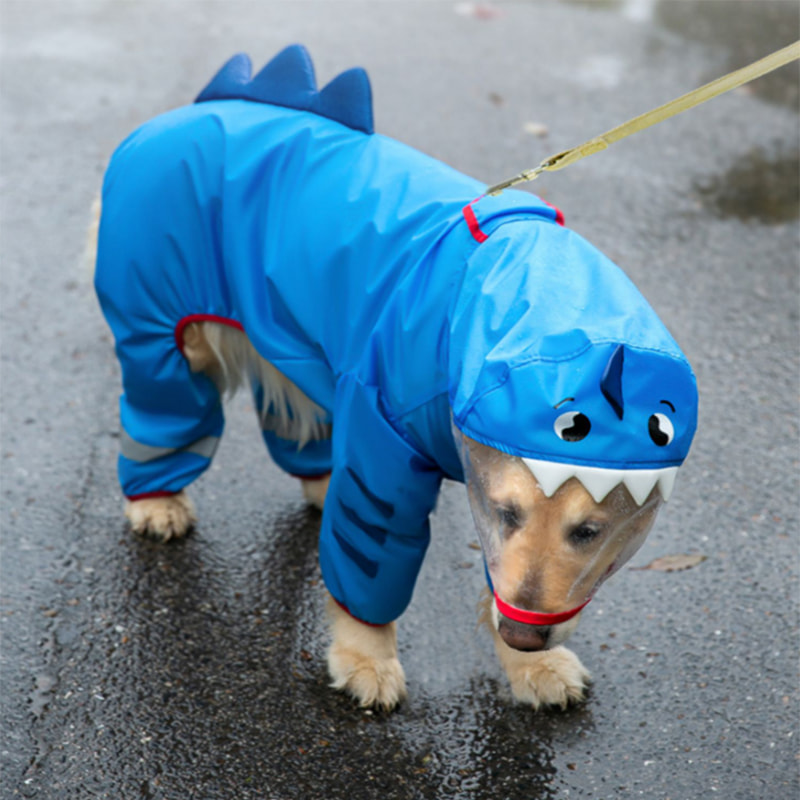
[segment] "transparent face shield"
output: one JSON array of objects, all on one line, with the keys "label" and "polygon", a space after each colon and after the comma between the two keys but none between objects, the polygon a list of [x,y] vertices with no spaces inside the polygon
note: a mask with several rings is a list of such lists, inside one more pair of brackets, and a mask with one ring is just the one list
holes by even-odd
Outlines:
[{"label": "transparent face shield", "polygon": [[632,557],[642,544],[651,528],[662,499],[658,481],[654,481],[646,496],[637,500],[622,480],[608,490],[604,496],[597,498],[581,482],[580,471],[569,474],[561,485],[543,488],[529,460],[506,454],[471,440],[454,427],[453,431],[458,443],[471,510],[482,546],[488,578],[499,611],[510,619],[536,625],[554,625],[575,616],[604,582]]}]

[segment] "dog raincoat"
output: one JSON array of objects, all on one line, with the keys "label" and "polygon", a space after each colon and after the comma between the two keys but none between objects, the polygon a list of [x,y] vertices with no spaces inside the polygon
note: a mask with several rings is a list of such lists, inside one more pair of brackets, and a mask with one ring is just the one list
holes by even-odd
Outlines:
[{"label": "dog raincoat", "polygon": [[114,153],[105,176],[96,278],[97,294],[114,335],[122,372],[120,481],[129,499],[176,493],[207,469],[224,425],[219,392],[206,376],[190,372],[182,351],[182,331],[190,321],[211,320],[243,329],[258,352],[327,412],[333,436],[299,448],[267,429],[264,438],[276,463],[292,474],[310,477],[333,470],[320,535],[320,563],[327,587],[337,601],[362,621],[381,625],[397,618],[408,605],[429,538],[429,520],[442,478],[465,479],[454,430],[529,462],[549,493],[571,475],[604,474],[605,483],[630,480],[640,493],[665,485],[688,452],[696,421],[696,389],[689,365],[666,329],[623,273],[579,236],[562,226],[559,213],[532,194],[511,191],[477,200],[486,186],[373,130],[369,83],[363,70],[349,70],[318,92],[306,51],[293,45],[252,78],[246,56],[232,58],[192,105],[163,114],[133,132]]}]

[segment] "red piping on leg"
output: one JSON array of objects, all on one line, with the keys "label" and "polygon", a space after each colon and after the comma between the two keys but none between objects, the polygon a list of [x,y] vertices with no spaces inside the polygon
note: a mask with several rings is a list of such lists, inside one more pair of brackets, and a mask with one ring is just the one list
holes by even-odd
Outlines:
[{"label": "red piping on leg", "polygon": [[366,625],[370,627],[381,628],[386,626],[386,624],[390,624],[392,623],[380,624],[367,622],[358,618],[354,615],[350,611],[347,607],[331,595],[332,598],[336,604],[340,608],[351,617],[355,620],[362,624]]},{"label": "red piping on leg", "polygon": [[126,495],[126,499],[132,502],[145,499],[168,497],[178,494],[178,492],[163,490],[159,490],[133,495]]},{"label": "red piping on leg", "polygon": [[316,481],[324,479],[329,477],[332,473],[329,471],[324,473],[312,475],[302,475],[290,473],[291,476],[297,478],[301,480],[312,481]]}]

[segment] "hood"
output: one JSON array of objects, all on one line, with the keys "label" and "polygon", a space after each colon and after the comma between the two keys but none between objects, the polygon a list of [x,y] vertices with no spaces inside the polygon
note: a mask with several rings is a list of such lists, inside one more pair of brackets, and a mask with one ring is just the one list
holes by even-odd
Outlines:
[{"label": "hood", "polygon": [[548,497],[572,476],[579,479],[598,503],[618,484],[624,482],[637,502],[642,504],[656,484],[666,500],[677,470],[689,451],[697,420],[697,391],[694,375],[683,353],[642,295],[618,267],[574,232],[546,220],[526,219],[500,224],[472,254],[450,322],[450,399],[455,427],[474,440],[524,460]]}]

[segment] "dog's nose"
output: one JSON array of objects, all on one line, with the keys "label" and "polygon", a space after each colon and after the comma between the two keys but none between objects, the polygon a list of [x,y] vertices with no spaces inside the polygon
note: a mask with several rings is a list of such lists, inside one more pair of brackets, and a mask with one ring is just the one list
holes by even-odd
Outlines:
[{"label": "dog's nose", "polygon": [[511,648],[522,651],[538,651],[546,649],[550,631],[550,627],[529,625],[511,620],[501,615],[498,626],[498,632],[506,644]]}]

